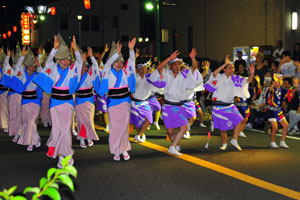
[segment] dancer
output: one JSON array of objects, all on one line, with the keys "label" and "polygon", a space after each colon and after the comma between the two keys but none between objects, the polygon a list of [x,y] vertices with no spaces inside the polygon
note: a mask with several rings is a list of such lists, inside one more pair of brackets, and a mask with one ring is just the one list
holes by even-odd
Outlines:
[{"label": "dancer", "polygon": [[129,59],[124,67],[124,60],[121,54],[122,45],[118,42],[116,45],[113,41],[110,52],[109,58],[104,66],[104,76],[101,83],[101,96],[107,94],[108,98],[107,101],[109,122],[109,132],[110,130],[109,142],[110,152],[114,155],[113,159],[116,161],[120,161],[120,154],[122,153],[124,160],[129,160],[130,158],[128,151],[132,149],[129,140],[129,131],[130,105],[131,103],[130,98],[130,94],[135,92],[135,58],[134,47],[136,43],[136,38],[134,38],[128,42],[129,52]]},{"label": "dancer", "polygon": [[[37,75],[37,68],[36,63],[38,62],[35,58],[30,48],[29,47],[26,54],[26,48],[24,45],[22,52],[22,56],[19,58],[18,65],[15,66],[15,75],[11,79],[10,87],[14,90],[22,94],[21,108],[22,124],[21,131],[21,135],[18,140],[18,144],[24,145],[28,146],[26,151],[32,151],[34,146],[37,148],[40,147],[41,143],[40,141],[41,139],[37,130],[37,124],[36,124],[40,109],[42,96],[42,90],[36,84],[32,82],[33,78]],[[24,58],[25,72],[21,63]]]},{"label": "dancer", "polygon": [[[2,128],[5,133],[8,133],[8,120],[9,116],[7,106],[8,108],[7,100],[8,88],[0,84],[0,121],[0,128]],[[0,49],[0,80],[2,79],[4,70],[3,71],[3,66],[5,58],[6,57],[4,51],[3,47],[1,48]]]},{"label": "dancer", "polygon": [[[76,58],[75,63],[71,64],[71,58],[69,48],[68,48],[59,33],[58,36],[54,36],[54,45],[47,59],[45,67],[43,70],[33,81],[41,87],[47,94],[51,94],[50,105],[50,111],[52,122],[52,129],[47,143],[48,149],[47,156],[55,158],[59,156],[59,160],[56,167],[62,168],[61,162],[65,156],[73,155],[74,153],[72,146],[71,126],[74,110],[74,101],[72,95],[76,90],[79,84],[81,68],[82,68],[82,58],[77,48],[75,36],[74,35],[70,46],[74,51]],[[69,162],[70,165],[73,165],[75,159],[71,158]],[[54,56],[57,61],[56,64],[53,60]]]},{"label": "dancer", "polygon": [[[280,74],[274,74],[273,77],[273,82],[266,94],[266,100],[267,108],[266,115],[272,127],[271,136],[271,147],[274,148],[279,148],[280,145],[280,147],[285,148],[289,148],[289,146],[285,143],[286,135],[288,131],[288,123],[284,115],[281,107],[283,99],[287,91],[281,88],[282,82],[283,84],[282,77],[284,77]],[[282,125],[283,129],[282,133],[282,137],[279,146],[276,143],[275,140],[276,133],[278,129],[278,125],[277,124],[278,122]],[[295,77],[293,81],[293,85],[294,89],[289,92],[295,93],[297,91],[298,87],[298,81]]]},{"label": "dancer", "polygon": [[[212,103],[213,107],[212,112],[213,124],[215,129],[219,129],[221,134],[222,144],[219,150],[226,150],[227,146],[227,130],[234,129],[233,138],[230,143],[238,149],[238,150],[242,150],[237,141],[241,128],[241,122],[243,118],[236,107],[233,103],[233,100],[235,96],[243,98],[249,98],[248,85],[252,81],[255,69],[253,64],[250,68],[250,75],[248,79],[241,77],[237,75],[233,75],[234,71],[234,66],[230,63],[229,55],[225,58],[225,63],[215,70],[212,74],[208,82],[204,86],[207,90],[213,93],[212,98],[213,102]],[[224,73],[220,74],[221,71],[224,71]]]},{"label": "dancer", "polygon": [[88,141],[88,146],[91,147],[93,146],[93,140],[99,140],[98,136],[95,130],[94,122],[94,118],[95,108],[94,103],[93,90],[95,90],[98,94],[100,89],[100,85],[99,70],[97,62],[93,54],[92,48],[88,46],[88,53],[89,58],[84,57],[83,61],[83,65],[81,73],[81,79],[78,88],[76,92],[76,101],[75,109],[78,135],[77,139],[80,140],[80,144],[81,148],[86,148],[85,139]]},{"label": "dancer", "polygon": [[[149,101],[152,101],[152,105],[155,101],[153,100],[148,99],[151,97],[152,91],[152,87],[155,86],[159,86],[159,83],[154,83],[149,80],[150,75],[152,74],[146,74],[147,72],[147,68],[151,63],[149,62],[147,63],[142,63],[137,65],[136,84],[136,88],[135,92],[132,97],[131,106],[131,115],[130,120],[131,124],[134,124],[138,132],[134,139],[135,140],[139,142],[145,142],[146,138],[146,136],[144,133],[152,122],[153,122],[153,114]],[[164,83],[163,86],[165,85]]]},{"label": "dancer", "polygon": [[[22,115],[20,115],[21,111],[21,101],[22,97],[21,93],[19,93],[10,88],[10,82],[12,77],[15,73],[14,67],[17,66],[21,66],[24,59],[20,59],[21,55],[21,50],[19,46],[17,46],[17,49],[15,55],[13,50],[11,50],[7,49],[7,55],[4,62],[4,72],[2,80],[1,79],[1,84],[8,88],[9,88],[8,94],[7,96],[8,108],[9,116],[8,120],[9,136],[13,136],[12,140],[15,144],[18,140],[21,134],[21,130],[22,122],[21,124]],[[10,55],[13,60],[13,65],[12,67],[9,63]],[[25,48],[25,52],[26,54],[26,50]]]},{"label": "dancer", "polygon": [[[151,76],[151,81],[154,82],[160,80],[166,82],[165,91],[164,95],[165,99],[162,111],[163,120],[166,128],[168,131],[168,135],[171,141],[171,144],[168,150],[169,153],[179,156],[181,156],[179,143],[182,138],[184,134],[188,129],[189,120],[188,122],[189,115],[186,108],[184,107],[184,103],[186,98],[187,90],[193,90],[196,86],[197,83],[193,75],[193,73],[197,67],[195,58],[196,54],[196,49],[193,48],[189,55],[192,60],[193,64],[191,68],[181,71],[180,61],[177,57],[180,53],[178,50],[173,52],[169,57],[164,60],[157,66],[157,70],[154,71]],[[170,62],[170,69],[163,68]],[[175,133],[174,128],[179,128],[179,132]]]}]

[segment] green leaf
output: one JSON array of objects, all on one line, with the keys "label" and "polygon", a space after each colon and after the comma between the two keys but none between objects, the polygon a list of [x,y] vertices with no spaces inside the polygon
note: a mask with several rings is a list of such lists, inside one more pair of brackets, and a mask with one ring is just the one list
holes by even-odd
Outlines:
[{"label": "green leaf", "polygon": [[42,177],[40,180],[40,188],[43,188],[48,181],[47,180],[45,177]]},{"label": "green leaf", "polygon": [[72,180],[69,176],[63,174],[61,175],[58,176],[59,181],[60,179],[62,183],[66,185],[73,191],[74,191],[74,185]]},{"label": "green leaf", "polygon": [[26,194],[27,192],[38,193],[40,192],[40,188],[36,187],[26,187],[23,193]]},{"label": "green leaf", "polygon": [[70,158],[71,160],[71,155],[70,155],[66,157],[62,160],[62,166],[64,167],[68,165]]},{"label": "green leaf", "polygon": [[16,196],[11,200],[26,200],[28,199],[23,196]]},{"label": "green leaf", "polygon": [[54,200],[60,200],[61,199],[60,196],[59,192],[55,189],[53,188],[49,188],[43,192],[43,195],[47,195]]},{"label": "green leaf", "polygon": [[50,168],[47,173],[47,177],[49,181],[50,180],[52,176],[56,171],[56,168]]},{"label": "green leaf", "polygon": [[52,183],[52,184],[48,186],[56,189],[59,189],[59,185],[56,183]]},{"label": "green leaf", "polygon": [[8,191],[7,194],[10,195],[17,189],[17,186],[15,186],[11,187]]},{"label": "green leaf", "polygon": [[69,165],[64,168],[62,170],[63,173],[66,172],[69,174],[70,174],[74,177],[76,178],[77,176],[77,171],[75,167],[70,165]]},{"label": "green leaf", "polygon": [[9,199],[9,194],[8,196],[7,191],[8,190],[4,189],[4,192],[0,192],[0,196],[2,196],[5,200],[8,199]]}]

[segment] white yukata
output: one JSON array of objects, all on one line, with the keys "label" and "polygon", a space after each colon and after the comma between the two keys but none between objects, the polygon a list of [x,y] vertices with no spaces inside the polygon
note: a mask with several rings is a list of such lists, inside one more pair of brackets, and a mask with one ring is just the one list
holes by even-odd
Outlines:
[{"label": "white yukata", "polygon": [[39,134],[37,130],[37,124],[36,124],[40,109],[42,96],[42,90],[32,81],[35,76],[39,73],[35,72],[31,75],[26,71],[24,69],[22,65],[22,60],[24,60],[24,56],[21,56],[15,68],[15,72],[11,79],[11,88],[17,92],[22,93],[21,108],[22,125],[21,128],[21,135],[18,141],[18,144],[25,145],[33,145],[40,146],[40,138]]},{"label": "white yukata", "polygon": [[[10,82],[12,77],[15,73],[15,71],[13,67],[9,65],[9,56],[6,56],[4,63],[4,74],[1,83],[5,86],[9,88],[8,95],[7,94],[8,110],[9,116],[8,120],[9,136],[21,135],[21,128],[22,124],[21,122],[22,116],[20,115],[21,111],[21,101],[22,97],[21,93],[17,93],[17,92],[10,88]],[[24,57],[22,57],[22,59],[19,58],[16,64],[16,66],[21,66],[24,59]]]},{"label": "white yukata", "polygon": [[248,91],[248,87],[247,78],[245,78],[235,75],[228,77],[224,74],[218,74],[215,78],[212,74],[208,82],[204,86],[208,91],[213,92],[212,98],[213,102],[212,119],[213,117],[214,128],[219,129],[222,131],[226,131],[232,129],[243,120],[242,116],[235,105],[232,103],[235,97],[247,98],[251,97]]},{"label": "white yukata", "polygon": [[[5,131],[6,132],[7,132],[8,126],[8,120],[9,116],[7,106],[8,108],[7,98],[8,90],[9,89],[1,84],[0,85],[0,119],[0,128],[4,129]],[[1,67],[0,70],[0,78],[1,82],[4,75],[5,69]]]},{"label": "white yukata", "polygon": [[193,90],[196,86],[196,82],[195,78],[192,73],[192,68],[178,72],[180,73],[175,77],[172,71],[168,69],[163,69],[162,75],[159,74],[158,70],[155,70],[152,74],[150,79],[153,82],[160,80],[166,82],[164,89],[164,95],[165,101],[164,105],[162,109],[163,120],[166,127],[166,129],[173,128],[177,128],[188,124],[188,118],[189,116],[185,107],[184,108],[184,103],[186,99],[187,95],[187,90]]},{"label": "white yukata", "polygon": [[75,51],[76,61],[64,70],[61,68],[59,64],[53,62],[53,59],[58,49],[53,48],[50,53],[47,59],[45,67],[42,71],[33,81],[39,85],[47,94],[51,94],[50,105],[50,111],[52,122],[52,127],[51,131],[50,136],[47,143],[48,149],[47,156],[55,158],[59,155],[67,156],[75,154],[72,148],[72,137],[70,132],[71,128],[74,110],[74,101],[72,96],[76,90],[79,84],[81,70],[82,68],[82,58],[79,51]]},{"label": "white yukata", "polygon": [[129,124],[131,105],[130,94],[135,92],[135,54],[133,50],[130,50],[129,53],[130,56],[127,62],[123,68],[117,72],[111,65],[118,59],[119,55],[120,54],[116,53],[110,58],[108,60],[104,66],[104,76],[101,83],[101,96],[107,94],[108,98],[107,103],[108,108],[109,126],[110,134],[109,141],[109,145],[111,154],[120,155],[122,152],[131,150],[131,146],[129,140]]},{"label": "white yukata", "polygon": [[94,57],[91,57],[92,65],[89,69],[85,74],[81,76],[81,79],[76,94],[76,103],[75,108],[77,127],[78,135],[77,139],[79,140],[82,139],[99,140],[98,136],[95,130],[94,123],[94,116],[95,110],[93,92],[94,90],[99,93],[100,87],[100,81],[98,64]]},{"label": "white yukata", "polygon": [[137,128],[141,128],[141,127],[145,122],[147,117],[150,123],[153,123],[153,114],[148,100],[152,93],[152,83],[150,83],[147,79],[146,75],[142,78],[137,72],[136,75],[136,88],[135,93],[131,96],[133,96],[131,103],[131,110],[130,123],[135,125]]}]

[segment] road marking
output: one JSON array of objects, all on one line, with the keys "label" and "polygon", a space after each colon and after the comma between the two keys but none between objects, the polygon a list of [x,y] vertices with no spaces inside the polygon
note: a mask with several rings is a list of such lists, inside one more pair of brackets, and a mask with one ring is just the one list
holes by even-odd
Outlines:
[{"label": "road marking", "polygon": [[[254,129],[244,128],[250,131],[258,132],[262,133],[266,133],[265,132],[260,130]],[[287,138],[296,140],[300,140],[300,138],[298,137],[297,137],[286,135]],[[277,134],[275,135],[280,137],[283,135],[281,134]],[[268,133],[269,135],[272,133]]]},{"label": "road marking", "polygon": [[133,140],[133,137],[129,137],[130,141],[135,142],[146,147],[165,153],[178,158],[206,168],[220,173],[234,178],[239,180],[256,186],[288,197],[295,199],[300,199],[300,192],[295,191],[281,186],[276,185],[260,179],[250,176],[234,170],[215,164],[187,154],[183,154],[182,156],[175,156],[172,154],[168,153],[168,148],[152,143],[149,142],[139,143]]}]

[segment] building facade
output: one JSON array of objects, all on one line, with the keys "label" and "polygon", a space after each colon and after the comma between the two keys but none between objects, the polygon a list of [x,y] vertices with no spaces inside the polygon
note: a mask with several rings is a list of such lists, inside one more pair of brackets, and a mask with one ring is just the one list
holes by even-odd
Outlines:
[{"label": "building facade", "polygon": [[[84,9],[84,0],[60,0],[47,5],[49,7],[53,6],[56,8],[56,12],[55,16],[47,15],[45,21],[39,21],[37,29],[35,33],[39,43],[41,42],[45,43],[49,38],[53,38],[53,35],[59,32],[67,42],[72,34],[76,35],[80,41],[82,48],[89,45],[93,47],[103,47],[106,43],[119,40],[126,43],[131,38],[139,36],[140,29],[139,26],[139,0],[133,0],[128,1],[118,0],[101,0],[91,1],[91,6],[89,10]],[[77,16],[82,14],[82,21],[78,21]]]},{"label": "building facade", "polygon": [[197,48],[198,56],[205,57],[217,60],[223,60],[226,54],[232,55],[232,48],[238,46],[265,45],[275,45],[277,40],[282,40],[285,48],[292,51],[294,42],[300,42],[300,33],[299,28],[295,31],[291,31],[291,11],[297,11],[300,15],[300,2],[297,0],[203,0],[176,0],[176,6],[162,6],[161,12],[162,28],[168,30],[169,37],[169,41],[163,44],[163,53],[165,56],[171,53],[173,50],[178,49],[182,52],[182,56],[188,56],[188,51],[193,47]]}]

